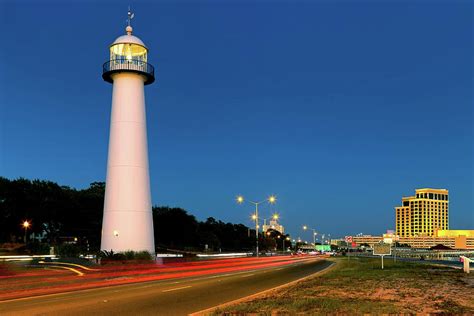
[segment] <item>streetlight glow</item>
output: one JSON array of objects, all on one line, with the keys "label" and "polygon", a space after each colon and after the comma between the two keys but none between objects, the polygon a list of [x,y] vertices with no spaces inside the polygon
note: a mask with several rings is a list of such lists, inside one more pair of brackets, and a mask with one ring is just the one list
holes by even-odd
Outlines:
[{"label": "streetlight glow", "polygon": [[279,218],[279,214],[275,213],[276,214],[272,214],[274,215],[272,216],[274,220],[280,219]]},{"label": "streetlight glow", "polygon": [[312,230],[313,234],[312,232],[313,238],[313,243],[315,246],[316,242],[316,238],[317,234],[318,234],[314,228],[311,228],[306,225],[303,225],[302,227],[304,231],[308,230]]},{"label": "streetlight glow", "polygon": [[29,223],[26,219],[22,224],[22,228],[23,227],[25,232],[24,235],[24,242],[26,246],[27,240],[27,231],[30,226],[30,221]]},{"label": "streetlight glow", "polygon": [[238,204],[242,204],[244,201],[244,200],[243,196],[240,195],[236,197],[236,200]]},{"label": "streetlight glow", "polygon": [[277,203],[276,202],[276,196],[272,195],[268,198],[268,202],[271,204]]}]

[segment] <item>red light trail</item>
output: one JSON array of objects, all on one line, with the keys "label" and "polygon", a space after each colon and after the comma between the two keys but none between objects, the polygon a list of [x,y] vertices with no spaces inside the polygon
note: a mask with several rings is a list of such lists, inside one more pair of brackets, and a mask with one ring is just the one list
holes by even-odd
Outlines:
[{"label": "red light trail", "polygon": [[185,278],[209,275],[217,275],[226,273],[269,268],[302,262],[313,259],[305,257],[276,256],[276,257],[217,259],[187,262],[175,262],[167,264],[131,264],[107,265],[97,268],[93,272],[74,267],[86,275],[78,276],[67,270],[56,271],[48,269],[54,269],[54,263],[50,263],[45,269],[23,272],[0,277],[0,301],[10,299],[95,288],[109,286],[151,281]]}]

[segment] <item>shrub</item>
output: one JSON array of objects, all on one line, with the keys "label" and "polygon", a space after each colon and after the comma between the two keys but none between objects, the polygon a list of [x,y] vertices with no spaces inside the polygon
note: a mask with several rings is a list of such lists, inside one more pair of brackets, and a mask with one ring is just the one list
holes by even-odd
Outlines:
[{"label": "shrub", "polygon": [[153,260],[153,257],[151,253],[147,251],[140,251],[135,254],[135,259],[140,260],[146,260],[148,261]]},{"label": "shrub", "polygon": [[61,257],[79,257],[80,254],[82,250],[81,247],[75,244],[64,244],[56,246],[56,254]]},{"label": "shrub", "polygon": [[146,251],[140,251],[138,252],[130,250],[123,252],[116,253],[112,250],[108,251],[105,250],[100,252],[99,257],[103,259],[116,261],[137,260],[144,260],[149,261],[153,260],[153,256],[150,252]]},{"label": "shrub", "polygon": [[27,251],[33,255],[49,255],[50,253],[50,248],[49,244],[43,243],[37,242],[39,241],[36,241],[28,243],[26,247]]}]

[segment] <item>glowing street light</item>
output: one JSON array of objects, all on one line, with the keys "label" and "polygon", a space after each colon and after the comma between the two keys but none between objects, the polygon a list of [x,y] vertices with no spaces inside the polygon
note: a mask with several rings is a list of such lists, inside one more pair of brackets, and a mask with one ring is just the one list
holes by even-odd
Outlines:
[{"label": "glowing street light", "polygon": [[26,219],[22,224],[23,227],[25,231],[24,238],[24,243],[26,244],[27,233],[27,229],[29,228],[31,224]]},{"label": "glowing street light", "polygon": [[315,229],[311,228],[307,228],[309,227],[307,225],[303,225],[303,230],[305,230],[305,231],[309,229],[313,231],[313,242],[315,246],[316,244],[316,237],[317,233]]},{"label": "glowing street light", "polygon": [[[252,216],[252,220],[255,220],[256,234],[256,255],[258,258],[259,254],[259,250],[258,239],[259,234],[258,213],[258,205],[264,202],[268,202],[268,203],[272,204],[276,203],[276,199],[277,200],[275,195],[270,195],[268,198],[262,201],[256,202],[248,200],[247,202],[248,202],[255,205],[255,212]],[[239,204],[243,204],[246,201],[242,195],[238,195],[236,198],[236,202]]]},{"label": "glowing street light", "polygon": [[276,202],[276,196],[272,195],[268,198],[268,202],[271,204],[277,203]]}]

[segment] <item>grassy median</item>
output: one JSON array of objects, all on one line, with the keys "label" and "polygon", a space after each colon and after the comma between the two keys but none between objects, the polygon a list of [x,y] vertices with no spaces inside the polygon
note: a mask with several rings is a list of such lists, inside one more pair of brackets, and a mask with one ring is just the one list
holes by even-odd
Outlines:
[{"label": "grassy median", "polygon": [[332,270],[324,274],[310,278],[279,290],[275,290],[248,301],[218,309],[213,314],[220,315],[245,314],[249,313],[262,315],[293,314],[368,314],[422,314],[433,313],[456,314],[474,314],[474,274],[466,274],[457,269],[416,263],[400,262],[395,262],[391,259],[385,259],[385,269],[381,270],[380,259],[364,258],[342,258],[334,260],[337,264]]}]

